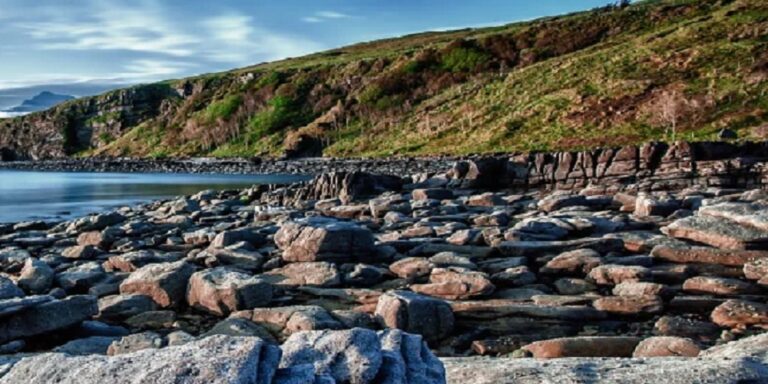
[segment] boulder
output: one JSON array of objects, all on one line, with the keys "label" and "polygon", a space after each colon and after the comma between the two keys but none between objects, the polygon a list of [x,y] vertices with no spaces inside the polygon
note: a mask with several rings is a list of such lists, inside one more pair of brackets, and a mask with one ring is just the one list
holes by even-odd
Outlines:
[{"label": "boulder", "polygon": [[396,275],[401,278],[408,280],[429,276],[435,266],[427,258],[417,257],[409,257],[396,261],[389,266],[389,270]]},{"label": "boulder", "polygon": [[430,188],[428,189],[417,189],[413,190],[412,195],[413,200],[421,201],[428,200],[446,200],[451,199],[455,196],[452,191],[448,189],[436,188]]},{"label": "boulder", "polygon": [[430,275],[430,282],[427,284],[415,284],[410,287],[413,291],[424,294],[452,300],[457,300],[468,299],[474,297],[488,295],[494,291],[495,287],[491,282],[485,273],[466,270],[459,268],[452,267],[450,268],[437,268],[433,269]]},{"label": "boulder", "polygon": [[235,230],[230,230],[224,231],[216,235],[214,239],[211,242],[210,247],[217,248],[224,248],[241,242],[245,242],[257,247],[264,244],[266,241],[265,237],[251,229],[239,229]]},{"label": "boulder", "polygon": [[613,288],[612,293],[617,296],[643,296],[648,295],[664,297],[670,297],[673,293],[671,289],[663,284],[646,282],[631,282],[623,282],[617,285]]},{"label": "boulder", "polygon": [[720,328],[711,322],[700,321],[682,317],[662,316],[654,325],[654,329],[656,333],[665,336],[675,336],[689,338],[698,338],[710,339],[719,333]]},{"label": "boulder", "polygon": [[438,341],[450,335],[454,325],[454,317],[450,305],[441,300],[407,291],[392,291],[381,296],[376,307],[375,315],[378,321],[384,326],[390,328],[400,329],[410,333],[422,335],[429,342]]},{"label": "boulder", "polygon": [[283,355],[280,362],[280,368],[309,364],[313,366],[316,374],[328,373],[337,383],[363,384],[373,383],[382,365],[381,344],[377,335],[374,331],[358,328],[340,331],[318,331],[302,332],[291,335],[282,346]]},{"label": "boulder", "polygon": [[38,383],[83,384],[91,383],[138,384],[180,383],[191,384],[247,384],[251,383],[266,384],[272,382],[280,356],[279,348],[270,345],[258,338],[234,338],[223,336],[214,336],[179,346],[160,349],[148,349],[116,356],[102,356],[98,355],[74,356],[63,354],[41,354],[18,360],[0,379],[0,383]]},{"label": "boulder", "polygon": [[625,282],[634,282],[644,280],[651,277],[651,271],[647,268],[639,266],[632,266],[612,265],[608,264],[599,266],[593,269],[589,272],[588,277],[598,285],[616,285]]},{"label": "boulder", "polygon": [[759,250],[768,249],[768,232],[741,225],[729,220],[708,216],[694,216],[674,221],[667,226],[662,228],[662,232],[671,237],[690,240],[723,249],[732,250]]},{"label": "boulder", "polygon": [[768,251],[731,250],[705,247],[674,247],[662,245],[658,245],[651,250],[651,256],[660,260],[676,263],[692,263],[715,264],[729,266],[742,266],[750,262],[756,262],[763,259],[768,260]]},{"label": "boulder", "polygon": [[122,320],[141,313],[156,310],[156,305],[151,297],[143,295],[110,295],[102,298],[98,300],[99,313],[98,317],[101,319],[114,320]]},{"label": "boulder", "polygon": [[0,318],[0,343],[5,343],[9,341],[40,335],[50,332],[74,326],[98,313],[98,307],[96,298],[92,296],[71,296],[61,300],[50,301],[30,307],[11,316]]},{"label": "boulder", "polygon": [[232,317],[241,317],[249,319],[258,324],[264,327],[274,334],[278,334],[283,333],[288,335],[302,331],[333,329],[339,329],[343,328],[342,324],[331,316],[329,312],[322,307],[310,305],[304,306],[294,306],[267,308],[258,308],[247,311],[241,311],[233,314]]},{"label": "boulder", "polygon": [[299,262],[295,263],[291,263],[283,267],[271,271],[264,275],[265,279],[277,285],[288,286],[306,286],[333,287],[341,284],[341,274],[336,265],[329,262]]},{"label": "boulder", "polygon": [[196,272],[190,276],[187,295],[187,301],[190,306],[221,316],[225,316],[232,312],[239,310],[265,306],[271,302],[274,290],[270,284],[257,277],[223,267]]},{"label": "boulder", "polygon": [[742,300],[728,300],[718,306],[712,311],[711,318],[714,323],[722,327],[733,328],[741,328],[749,326],[759,326],[764,327],[768,326],[768,304]]},{"label": "boulder", "polygon": [[272,335],[263,327],[247,319],[241,318],[228,318],[217,323],[208,331],[201,335],[201,337],[208,337],[216,335],[223,335],[237,337],[258,337],[270,343],[276,343],[276,341]]},{"label": "boulder", "polygon": [[551,360],[496,358],[443,358],[449,383],[497,384],[510,382],[510,379],[526,383],[582,383],[586,382],[600,384],[620,383],[627,384],[661,383],[680,384],[709,383],[760,383],[768,380],[768,373],[765,368],[766,362],[766,346],[768,342],[768,333],[758,336],[747,338],[703,351],[698,358],[665,357],[648,359],[604,358],[588,358]]},{"label": "boulder", "polygon": [[677,200],[666,198],[668,199],[663,199],[643,194],[642,194],[636,198],[634,214],[639,217],[660,216],[667,216],[671,214],[681,207],[681,202]]},{"label": "boulder", "polygon": [[322,261],[345,262],[365,261],[365,259],[375,259],[376,251],[372,234],[368,229],[347,222],[335,222],[324,220],[309,220],[303,223],[295,222],[289,222],[282,225],[274,238],[276,244],[283,251],[282,258],[288,262],[301,262]]},{"label": "boulder", "polygon": [[587,248],[562,253],[551,260],[547,262],[545,266],[541,268],[540,272],[550,274],[576,274],[582,276],[588,274],[591,270],[600,265],[602,261],[599,253]]},{"label": "boulder", "polygon": [[0,275],[0,300],[3,300],[25,296],[25,292],[21,289],[10,279],[4,276]]},{"label": "boulder", "polygon": [[634,337],[610,336],[595,336],[593,337],[585,336],[581,337],[560,338],[534,342],[523,347],[523,349],[529,351],[536,358],[590,357],[631,357],[636,347],[642,339]]},{"label": "boulder", "polygon": [[188,281],[196,268],[183,260],[178,262],[153,264],[147,265],[135,271],[125,280],[120,284],[120,294],[141,294],[149,296],[162,308],[173,307],[178,305],[183,302],[186,294]]},{"label": "boulder", "polygon": [[154,332],[144,332],[125,336],[112,342],[107,349],[107,354],[112,356],[130,353],[146,349],[158,349],[163,347],[166,343],[162,336]]},{"label": "boulder", "polygon": [[683,290],[689,293],[702,294],[725,295],[755,294],[760,292],[760,289],[752,284],[741,280],[730,278],[713,277],[703,276],[697,276],[686,280],[683,285]]},{"label": "boulder", "polygon": [[597,299],[592,304],[595,309],[617,315],[631,316],[640,315],[651,315],[661,313],[664,308],[664,304],[660,297],[653,295],[645,295],[641,296],[610,296]]},{"label": "boulder", "polygon": [[645,339],[638,344],[633,353],[633,357],[695,357],[699,355],[701,349],[691,340],[686,338],[676,337],[661,336],[659,337],[652,337]]},{"label": "boulder", "polygon": [[53,352],[64,353],[70,355],[92,355],[96,354],[101,355],[106,355],[109,347],[112,343],[118,339],[116,336],[92,336],[90,337],[73,340],[66,343],[53,349]]},{"label": "boulder", "polygon": [[25,262],[18,279],[17,282],[20,287],[29,293],[38,294],[48,292],[52,286],[55,274],[53,270],[45,262],[32,258],[28,258]]},{"label": "boulder", "polygon": [[408,383],[413,384],[445,384],[445,369],[442,363],[434,355],[422,340],[421,336],[409,334],[398,330],[386,330],[378,333],[382,349],[382,365],[377,377],[377,382],[384,384]]}]

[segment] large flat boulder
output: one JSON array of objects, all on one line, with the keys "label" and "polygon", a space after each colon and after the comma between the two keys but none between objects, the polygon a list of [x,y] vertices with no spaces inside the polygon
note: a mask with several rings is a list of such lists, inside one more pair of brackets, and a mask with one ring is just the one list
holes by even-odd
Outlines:
[{"label": "large flat boulder", "polygon": [[92,296],[72,296],[61,300],[49,301],[42,304],[27,308],[10,316],[0,319],[0,343],[5,343],[14,340],[41,335],[54,331],[75,326],[97,314],[99,309],[96,298]]},{"label": "large flat boulder", "polygon": [[194,273],[189,280],[187,299],[189,305],[216,315],[223,316],[235,311],[239,310],[265,306],[271,302],[273,295],[273,288],[270,284],[257,277],[224,267],[219,267]]},{"label": "large flat boulder", "polygon": [[428,341],[437,341],[448,336],[454,327],[454,317],[450,305],[441,300],[407,291],[392,291],[380,296],[376,309],[375,314],[380,323],[386,327],[403,330],[407,332],[421,335]]},{"label": "large flat boulder", "polygon": [[667,357],[659,358],[566,358],[553,360],[496,358],[445,358],[441,359],[446,369],[447,381],[451,384],[480,384],[513,383],[529,384],[548,383],[584,383],[607,384],[617,383],[630,384],[660,383],[677,384],[719,383],[730,384],[768,382],[768,334],[763,334],[712,348],[703,352],[696,358]]},{"label": "large flat boulder", "polygon": [[667,226],[662,228],[662,232],[671,237],[690,240],[723,249],[734,250],[761,250],[768,249],[768,232],[751,227],[748,227],[726,219],[709,216],[691,216],[673,222]]},{"label": "large flat boulder", "polygon": [[150,349],[111,357],[99,355],[77,356],[52,353],[39,355],[22,359],[14,364],[0,379],[0,383],[23,383],[96,384],[106,383],[121,384],[149,384],[172,383],[199,384],[234,384],[271,383],[277,369],[277,364],[281,354],[279,348],[269,344],[258,338],[233,338],[222,336],[214,336],[180,346],[158,349]]},{"label": "large flat boulder", "polygon": [[370,230],[351,223],[322,220],[310,220],[303,222],[290,222],[283,224],[274,237],[275,243],[283,251],[282,258],[288,262],[309,262],[314,261],[351,262],[374,258],[376,250],[374,244],[374,240]]},{"label": "large flat boulder", "polygon": [[184,261],[177,261],[179,262],[149,264],[135,271],[125,280],[120,284],[120,294],[141,294],[151,297],[157,305],[164,308],[176,306],[183,302],[185,297],[189,278],[191,277],[195,270],[194,266]]}]

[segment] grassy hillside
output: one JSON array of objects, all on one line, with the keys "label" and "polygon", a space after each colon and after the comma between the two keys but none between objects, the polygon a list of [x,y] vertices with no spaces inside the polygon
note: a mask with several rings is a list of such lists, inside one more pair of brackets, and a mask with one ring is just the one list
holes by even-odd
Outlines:
[{"label": "grassy hillside", "polygon": [[[763,0],[658,0],[637,3],[628,7],[608,7],[580,13],[497,27],[415,35],[355,45],[312,55],[205,76],[161,83],[170,90],[153,115],[126,122],[123,117],[131,106],[97,108],[86,116],[67,117],[61,136],[78,138],[68,142],[66,152],[93,155],[183,156],[188,155],[240,156],[279,155],[373,156],[482,153],[586,148],[637,143],[650,140],[712,140],[723,127],[737,131],[741,138],[758,138],[768,133],[768,3]],[[77,100],[47,114],[53,119],[87,100]]]}]

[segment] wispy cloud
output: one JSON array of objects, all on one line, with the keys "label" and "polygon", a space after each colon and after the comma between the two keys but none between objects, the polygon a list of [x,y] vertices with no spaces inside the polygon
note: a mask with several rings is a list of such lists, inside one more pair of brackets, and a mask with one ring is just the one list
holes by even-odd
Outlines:
[{"label": "wispy cloud", "polygon": [[304,17],[301,20],[308,23],[320,23],[336,19],[345,19],[352,18],[352,16],[347,14],[334,11],[319,11],[310,16]]},{"label": "wispy cloud", "polygon": [[[227,63],[225,67],[242,66],[304,54],[326,48],[310,39],[266,28],[249,15],[232,11],[193,19],[187,19],[182,23],[172,10],[163,5],[159,0],[139,0],[129,6],[124,3],[100,0],[87,0],[90,6],[73,11],[65,6],[55,7],[15,22],[11,26],[30,38],[29,48],[44,51],[78,51],[88,54],[95,52],[107,52],[125,58],[115,63],[110,78],[145,81],[183,74],[191,74]],[[321,17],[330,18],[342,18],[347,16],[339,13],[327,12]]]},{"label": "wispy cloud", "polygon": [[16,26],[27,31],[28,35],[41,42],[39,48],[53,50],[121,50],[154,53],[177,56],[189,56],[194,54],[194,45],[199,44],[201,39],[172,27],[174,23],[166,16],[162,7],[154,1],[144,1],[139,7],[129,7],[96,1],[92,5],[93,12],[85,15],[76,15],[64,13],[50,20],[17,23]]},{"label": "wispy cloud", "polygon": [[263,60],[272,60],[299,55],[319,50],[323,48],[320,44],[307,39],[270,31],[256,25],[250,16],[236,13],[230,13],[209,18],[203,22],[211,37],[215,42],[207,52],[206,56],[214,60],[225,62],[242,63],[252,57],[258,57]]}]

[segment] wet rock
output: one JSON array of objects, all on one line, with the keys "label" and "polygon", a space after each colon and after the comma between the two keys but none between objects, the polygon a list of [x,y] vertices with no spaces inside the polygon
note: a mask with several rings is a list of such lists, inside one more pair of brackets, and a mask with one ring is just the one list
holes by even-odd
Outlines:
[{"label": "wet rock", "polygon": [[405,291],[392,291],[381,296],[376,307],[375,316],[384,327],[400,329],[410,333],[422,335],[426,340],[431,342],[440,340],[448,336],[454,328],[454,317],[450,305],[441,300]]},{"label": "wet rock", "polygon": [[274,239],[278,247],[283,251],[282,258],[288,262],[298,262],[321,261],[348,262],[361,261],[375,257],[376,252],[371,232],[367,229],[349,223],[339,222],[317,221],[311,220],[305,223],[290,222],[282,225]]},{"label": "wet rock", "polygon": [[273,291],[272,286],[259,278],[226,268],[215,268],[196,272],[190,277],[187,295],[187,301],[190,306],[207,311],[216,315],[223,316],[238,310],[264,306],[268,305],[272,301]]},{"label": "wet rock", "polygon": [[587,357],[631,357],[637,345],[640,343],[641,339],[634,337],[582,337],[562,338],[540,341],[529,344],[522,348],[532,353],[534,357],[539,358]]},{"label": "wet rock", "polygon": [[493,292],[495,288],[485,273],[466,270],[464,269],[452,267],[453,268],[436,268],[431,271],[429,284],[415,284],[410,287],[415,292],[447,299],[454,300],[468,299],[474,297],[487,295]]},{"label": "wet rock", "polygon": [[149,296],[162,308],[173,307],[178,305],[183,302],[186,294],[188,280],[194,272],[195,268],[184,261],[177,261],[179,262],[151,264],[143,267],[135,271],[125,280],[120,284],[120,294],[141,294]]},{"label": "wet rock", "polygon": [[691,340],[686,338],[661,336],[648,338],[643,340],[638,344],[633,353],[633,357],[666,357],[670,356],[677,357],[695,357],[699,355],[701,349]]}]

